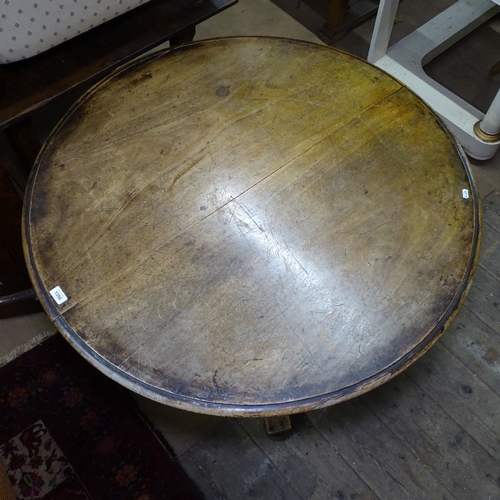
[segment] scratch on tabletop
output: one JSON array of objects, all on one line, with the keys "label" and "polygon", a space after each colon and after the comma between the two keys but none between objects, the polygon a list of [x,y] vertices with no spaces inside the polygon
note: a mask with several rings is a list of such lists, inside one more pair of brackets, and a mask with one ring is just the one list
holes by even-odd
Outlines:
[{"label": "scratch on tabletop", "polygon": [[376,230],[392,222],[392,220],[388,220],[390,221],[386,221],[386,222],[379,225],[364,232],[358,234],[361,236]]}]

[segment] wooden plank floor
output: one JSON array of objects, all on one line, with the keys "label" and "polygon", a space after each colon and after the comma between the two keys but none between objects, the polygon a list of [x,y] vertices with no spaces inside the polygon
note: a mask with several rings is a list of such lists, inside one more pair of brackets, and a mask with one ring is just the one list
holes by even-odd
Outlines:
[{"label": "wooden plank floor", "polygon": [[361,397],[336,406],[292,417],[294,432],[286,441],[273,441],[267,437],[262,419],[220,419],[213,429],[179,456],[182,465],[195,480],[208,499],[369,499],[398,500],[402,499],[491,500],[500,498],[500,250],[500,191],[495,191],[484,199],[484,233],[479,266],[468,297],[455,320],[439,342],[420,360],[402,374],[383,386]]}]

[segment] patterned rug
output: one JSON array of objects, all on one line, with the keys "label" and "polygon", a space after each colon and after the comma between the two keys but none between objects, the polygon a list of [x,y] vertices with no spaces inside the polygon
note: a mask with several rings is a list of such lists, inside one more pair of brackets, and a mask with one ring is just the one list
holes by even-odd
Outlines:
[{"label": "patterned rug", "polygon": [[5,468],[18,499],[75,500],[112,500],[201,499],[201,495],[174,458],[166,443],[161,442],[157,435],[138,412],[132,399],[126,391],[103,375],[83,359],[61,336],[57,334],[0,368],[0,464]]}]

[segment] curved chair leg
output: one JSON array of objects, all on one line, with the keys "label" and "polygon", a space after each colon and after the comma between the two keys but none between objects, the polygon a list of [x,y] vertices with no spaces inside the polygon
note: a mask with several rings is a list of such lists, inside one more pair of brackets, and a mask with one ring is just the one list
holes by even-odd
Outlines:
[{"label": "curved chair leg", "polygon": [[41,144],[37,134],[32,126],[30,118],[26,118],[20,122],[16,123],[5,130],[5,134],[13,151],[19,160],[24,174],[27,178],[32,167],[41,148]]},{"label": "curved chair leg", "polygon": [[0,220],[0,318],[4,318],[41,311],[42,309],[33,291],[25,264],[22,246],[21,226],[22,208],[22,200],[12,184],[5,168],[0,164],[0,212],[2,216]]}]

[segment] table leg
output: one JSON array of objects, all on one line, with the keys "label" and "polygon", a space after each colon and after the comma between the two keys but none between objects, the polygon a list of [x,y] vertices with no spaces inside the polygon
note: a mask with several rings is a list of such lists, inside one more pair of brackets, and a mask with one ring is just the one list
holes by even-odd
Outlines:
[{"label": "table leg", "polygon": [[327,21],[327,25],[331,28],[337,28],[341,26],[345,21],[345,17],[349,8],[349,0],[331,0],[329,6]]},{"label": "table leg", "polygon": [[500,89],[496,95],[491,104],[482,121],[476,123],[474,129],[477,136],[484,141],[489,142],[498,142],[500,139]]},{"label": "table leg", "polygon": [[271,439],[276,440],[284,440],[291,434],[292,430],[290,418],[289,415],[270,417],[265,418],[266,430]]},{"label": "table leg", "polygon": [[376,13],[378,6],[378,0],[330,0],[329,9],[326,22],[318,34],[319,38],[326,43],[330,44],[338,40],[344,36],[348,30],[352,29],[360,24]]},{"label": "table leg", "polygon": [[170,42],[170,47],[174,47],[175,46],[193,41],[195,34],[196,31],[195,26],[190,26],[192,27],[187,28],[182,31],[176,36],[170,39],[169,44]]},{"label": "table leg", "polygon": [[386,54],[389,45],[390,37],[392,32],[397,11],[399,4],[399,0],[381,0],[380,6],[377,15],[370,45],[370,47],[367,59],[369,62],[374,63]]}]

